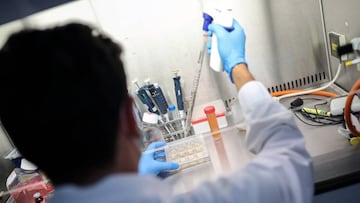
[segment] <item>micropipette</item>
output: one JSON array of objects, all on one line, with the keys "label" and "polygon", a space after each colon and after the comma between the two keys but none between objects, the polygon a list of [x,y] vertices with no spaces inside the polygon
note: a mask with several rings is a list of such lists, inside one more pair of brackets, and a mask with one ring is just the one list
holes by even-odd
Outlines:
[{"label": "micropipette", "polygon": [[[204,22],[203,26],[203,30],[207,32],[208,30],[209,32],[208,27],[211,23],[218,24],[224,27],[226,30],[231,31],[234,29],[232,24],[233,24],[232,10],[230,6],[226,5],[226,3],[218,1],[219,2],[209,2],[205,7],[203,13]],[[212,46],[211,50],[210,59],[210,67],[214,70],[218,72],[219,72],[223,71],[223,67],[221,59],[218,51],[217,44],[217,38],[215,34],[216,33],[213,33],[211,45]]]},{"label": "micropipette", "polygon": [[168,114],[167,115],[168,104],[164,95],[160,87],[157,83],[152,84],[154,85],[148,85],[148,87],[147,87],[152,97],[157,105],[159,109],[161,114],[163,114],[167,122],[169,121]]},{"label": "micropipette", "polygon": [[[174,81],[175,92],[177,104],[179,114],[181,119],[185,118],[185,113],[184,109],[183,96],[180,82],[180,78],[181,78],[178,74],[178,70],[175,70],[173,71],[174,75],[173,79]],[[183,129],[185,126],[185,122],[183,119],[181,122]]]},{"label": "micropipette", "polygon": [[[151,84],[149,79],[148,79],[144,81],[146,83],[142,88],[148,91],[149,91],[150,95],[151,95],[151,99],[155,104],[158,107],[160,115],[159,120],[160,123],[165,125],[164,126],[165,130],[170,134],[176,131],[171,124],[167,126],[167,122],[169,122],[168,112],[168,104],[164,95],[160,87],[157,83]],[[174,139],[176,139],[175,133],[173,136]],[[163,117],[165,120],[165,121],[161,118]]]},{"label": "micropipette", "polygon": [[147,106],[149,112],[155,113],[159,115],[159,112],[157,108],[149,96],[146,91],[143,87],[139,87],[139,86],[136,80],[133,81],[133,82],[136,86],[138,88],[135,92],[138,97],[143,104]]}]

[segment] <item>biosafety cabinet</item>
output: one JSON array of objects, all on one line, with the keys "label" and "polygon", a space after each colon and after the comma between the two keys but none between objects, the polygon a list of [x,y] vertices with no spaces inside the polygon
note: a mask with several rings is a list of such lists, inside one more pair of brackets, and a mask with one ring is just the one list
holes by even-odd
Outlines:
[{"label": "biosafety cabinet", "polygon": [[[122,45],[124,51],[121,57],[125,65],[128,79],[129,91],[136,99],[140,116],[147,111],[147,107],[136,96],[137,87],[149,83],[160,86],[168,104],[176,104],[177,100],[174,88],[174,71],[181,77],[180,84],[186,113],[192,112],[192,121],[200,120],[206,115],[201,115],[201,109],[208,104],[212,104],[221,109],[223,129],[237,130],[233,134],[238,134],[238,128],[245,129],[236,90],[225,73],[217,73],[208,67],[208,54],[204,51],[203,22],[202,12],[210,0],[90,0],[69,1],[65,0],[48,1],[44,0],[16,0],[0,2],[0,47],[4,44],[7,38],[11,33],[28,28],[44,28],[72,22],[86,23],[97,28]],[[356,64],[359,50],[353,50],[339,57],[336,51],[338,47],[355,45],[356,39],[360,37],[359,9],[360,1],[356,0],[230,0],[221,2],[231,5],[232,15],[244,27],[246,34],[246,56],[249,68],[257,80],[261,81],[273,96],[281,95],[297,90],[312,89],[321,87],[333,81],[324,91],[334,93],[329,95],[311,95],[286,98],[279,100],[289,109],[296,98],[302,98],[304,107],[316,110],[320,109],[331,112],[332,96],[346,96],[360,76],[360,66]],[[359,189],[360,171],[360,146],[341,133],[342,115],[338,116],[336,122],[324,121],[309,114],[298,114],[298,123],[305,137],[307,147],[314,160],[315,201],[322,201],[327,194],[336,194],[333,200],[344,195],[336,193],[337,189],[349,186],[349,190]],[[11,163],[0,159],[0,172],[0,191],[6,191],[5,182],[12,168]],[[4,133],[0,133],[0,153],[2,157],[9,153],[14,146]],[[229,162],[238,161],[231,154],[239,153],[230,142],[223,139]],[[253,156],[242,148],[243,160],[239,160],[235,167],[243,167]],[[211,159],[215,169],[199,167],[193,171],[208,171],[202,174],[217,173],[216,167],[222,162]],[[348,194],[347,202],[360,202],[359,198]],[[243,144],[243,135],[238,136],[242,138],[237,142]],[[206,149],[211,156],[211,146]],[[340,59],[342,65],[338,70]],[[355,109],[355,115],[360,109]],[[193,182],[190,187],[197,184]]]}]

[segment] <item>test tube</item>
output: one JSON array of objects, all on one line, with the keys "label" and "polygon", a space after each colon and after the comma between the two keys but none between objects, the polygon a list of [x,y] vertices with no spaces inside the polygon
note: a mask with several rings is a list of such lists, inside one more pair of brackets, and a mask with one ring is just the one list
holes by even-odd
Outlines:
[{"label": "test tube", "polygon": [[204,108],[204,111],[207,117],[211,132],[213,133],[212,136],[214,140],[215,147],[219,157],[221,165],[224,171],[229,171],[230,167],[231,168],[226,151],[222,138],[220,131],[219,133],[219,128],[215,113],[215,107],[213,106],[208,106]]},{"label": "test tube", "polygon": [[208,106],[204,108],[204,111],[207,117],[211,132],[213,132],[213,134],[212,135],[214,139],[220,139],[221,137],[221,133],[219,131],[219,126],[216,118],[215,111],[215,107],[213,106]]},{"label": "test tube", "polygon": [[[177,110],[176,112],[176,107],[174,105],[170,105],[168,109],[169,111],[169,119],[171,123],[171,124],[173,127],[175,132],[180,130],[182,129],[181,125],[181,121],[179,120],[179,116]],[[182,136],[181,134],[180,134],[178,134],[176,135],[179,140]]]}]

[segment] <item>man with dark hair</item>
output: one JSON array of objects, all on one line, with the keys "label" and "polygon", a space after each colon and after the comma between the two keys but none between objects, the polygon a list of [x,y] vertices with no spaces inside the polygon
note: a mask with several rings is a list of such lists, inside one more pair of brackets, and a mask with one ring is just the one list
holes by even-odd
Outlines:
[{"label": "man with dark hair", "polygon": [[[0,101],[0,113],[2,121],[12,139],[21,152],[45,171],[56,185],[71,182],[79,184],[86,184],[95,181],[109,171],[117,172],[117,168],[113,166],[113,162],[124,161],[128,164],[120,164],[122,172],[129,172],[136,171],[138,159],[140,152],[136,150],[127,151],[127,148],[137,149],[140,135],[136,128],[132,112],[132,100],[128,95],[126,78],[122,62],[118,59],[122,51],[118,45],[89,27],[79,24],[69,24],[69,25],[46,30],[23,31],[10,37],[1,52],[1,67],[0,82],[2,86],[1,90],[5,98]],[[125,136],[118,138],[119,130]],[[126,146],[118,146],[118,142]],[[122,157],[115,157],[118,153]]]},{"label": "man with dark hair", "polygon": [[[176,169],[178,164],[162,162],[161,168],[153,158],[153,154],[141,156],[139,148],[140,133],[133,115],[132,99],[128,96],[126,78],[122,62],[119,58],[121,48],[107,38],[87,26],[76,24],[71,24],[51,29],[23,31],[10,37],[0,53],[0,91],[2,95],[0,102],[0,117],[6,130],[22,154],[46,173],[56,186],[55,193],[50,202],[208,202],[311,202],[312,192],[312,182],[311,159],[304,146],[304,140],[293,119],[291,113],[273,100],[260,83],[256,82],[247,68],[245,57],[245,35],[241,26],[234,20],[234,30],[229,32],[217,25],[209,25],[210,33],[216,33],[218,40],[218,48],[225,70],[238,89],[244,115],[249,124],[247,139],[248,148],[258,156],[244,168],[228,177],[224,177],[215,182],[203,184],[190,193],[173,196],[170,186],[153,176],[137,176],[138,171],[142,174],[156,174],[162,170]],[[150,148],[160,147],[164,143],[154,143]]]}]

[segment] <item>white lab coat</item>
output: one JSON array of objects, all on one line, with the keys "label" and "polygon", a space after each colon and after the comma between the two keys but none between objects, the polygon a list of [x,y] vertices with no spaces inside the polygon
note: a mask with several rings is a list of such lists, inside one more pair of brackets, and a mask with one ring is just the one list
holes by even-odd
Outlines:
[{"label": "white lab coat", "polygon": [[248,148],[257,155],[246,167],[229,175],[212,182],[205,182],[187,194],[174,195],[170,185],[154,177],[138,176],[134,174],[121,174],[109,176],[100,181],[96,184],[88,187],[79,187],[72,185],[58,186],[50,203],[57,203],[62,202],[69,203],[73,202],[94,203],[127,203],[131,202],[146,203],[164,202],[179,203],[183,202],[206,203],[234,202],[253,203],[312,203],[313,189],[312,166],[311,158],[305,148],[303,137],[296,125],[291,113],[271,98],[263,85],[255,80],[244,85],[239,92],[238,96],[241,103],[241,107],[249,126],[246,143]]}]

